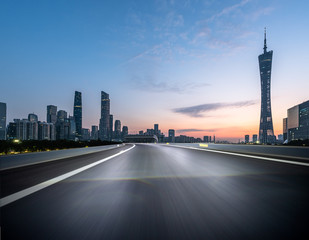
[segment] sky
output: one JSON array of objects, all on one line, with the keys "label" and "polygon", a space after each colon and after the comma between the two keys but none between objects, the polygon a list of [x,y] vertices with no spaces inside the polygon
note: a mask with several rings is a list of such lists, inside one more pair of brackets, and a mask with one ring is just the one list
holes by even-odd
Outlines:
[{"label": "sky", "polygon": [[275,135],[282,134],[282,120],[287,114],[287,109],[308,100],[309,96],[309,17],[308,13],[309,2],[305,0],[294,1],[282,0],[227,0],[223,1],[209,0],[200,1],[196,0],[84,1],[49,0],[41,1],[3,0],[0,4],[0,102],[7,103],[7,122],[11,121],[15,118],[27,118],[29,113],[36,113],[41,121],[46,121],[46,105],[55,105],[61,110],[65,110],[72,115],[73,111],[74,91],[81,91],[83,104],[83,128],[89,128],[99,124],[100,112],[100,90],[110,94],[111,104],[111,114],[129,128],[129,133],[133,133],[153,127],[153,123],[158,123],[161,130],[166,134],[169,129],[176,129],[176,136],[180,134],[197,137],[208,135],[216,135],[216,140],[227,140],[237,142],[244,139],[245,134],[258,134],[260,111],[260,81],[258,63],[258,55],[263,53],[264,27],[267,28],[267,50],[273,50],[273,58],[271,88],[272,110]]}]

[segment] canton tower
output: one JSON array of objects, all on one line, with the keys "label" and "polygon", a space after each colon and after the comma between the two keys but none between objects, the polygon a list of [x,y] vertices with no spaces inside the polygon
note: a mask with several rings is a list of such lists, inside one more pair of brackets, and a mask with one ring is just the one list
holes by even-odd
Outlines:
[{"label": "canton tower", "polygon": [[259,136],[259,140],[261,144],[269,144],[273,143],[275,139],[274,136],[272,116],[271,107],[271,71],[273,51],[267,51],[266,38],[266,29],[265,27],[264,38],[264,50],[263,54],[259,55],[258,59],[259,61],[259,65],[261,84],[261,112],[260,119]]}]

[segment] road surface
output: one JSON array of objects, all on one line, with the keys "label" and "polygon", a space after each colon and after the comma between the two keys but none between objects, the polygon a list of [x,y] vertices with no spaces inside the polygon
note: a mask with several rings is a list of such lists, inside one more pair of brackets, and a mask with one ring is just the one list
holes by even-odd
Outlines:
[{"label": "road surface", "polygon": [[[1,171],[1,197],[2,203],[1,212],[1,225],[2,239],[284,239],[309,239],[309,166],[282,162],[175,147],[151,144],[136,144],[134,148],[128,144],[119,148],[58,161],[9,170]],[[53,178],[53,184],[6,204],[2,201],[19,192],[27,192],[22,190]],[[57,176],[88,166],[91,164],[98,164],[63,180],[55,180]]]}]

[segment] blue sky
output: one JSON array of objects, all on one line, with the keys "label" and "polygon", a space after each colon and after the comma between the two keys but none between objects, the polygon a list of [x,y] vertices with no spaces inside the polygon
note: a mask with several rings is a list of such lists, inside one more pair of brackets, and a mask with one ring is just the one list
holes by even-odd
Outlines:
[{"label": "blue sky", "polygon": [[92,125],[98,125],[100,113],[100,91],[109,92],[111,100],[111,113],[133,132],[153,127],[153,123],[159,123],[161,129],[165,132],[172,127],[180,133],[194,136],[215,135],[222,139],[242,139],[245,133],[253,134],[258,132],[260,108],[260,86],[257,56],[262,53],[264,27],[267,27],[268,49],[274,51],[272,78],[272,103],[275,133],[280,134],[282,130],[282,118],[286,116],[287,108],[308,100],[309,20],[308,14],[309,2],[305,1],[249,0],[222,1],[168,0],[144,1],[53,1],[0,1],[0,25],[2,34],[0,40],[0,68],[1,90],[0,101],[7,103],[9,122],[14,118],[25,118],[31,112],[38,114],[41,121],[46,119],[46,106],[52,104],[72,114],[74,90],[82,91],[83,101],[83,127],[88,128]]}]

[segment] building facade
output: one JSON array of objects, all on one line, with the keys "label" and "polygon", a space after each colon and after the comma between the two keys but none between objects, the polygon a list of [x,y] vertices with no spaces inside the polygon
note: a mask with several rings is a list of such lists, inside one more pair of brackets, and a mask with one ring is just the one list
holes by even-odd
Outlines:
[{"label": "building facade", "polygon": [[113,116],[111,113],[109,116],[109,138],[110,140],[113,139],[114,135],[113,128],[114,130],[113,125]]},{"label": "building facade", "polygon": [[114,139],[118,141],[121,140],[121,121],[119,120],[115,120],[114,136]]},{"label": "building facade", "polygon": [[94,125],[91,127],[91,140],[98,140],[98,126]]},{"label": "building facade", "polygon": [[287,116],[288,114],[287,121],[287,139],[288,141],[299,140],[304,140],[309,139],[309,100],[300,104],[295,106],[287,110]]},{"label": "building facade", "polygon": [[261,85],[261,112],[260,119],[259,136],[259,140],[261,144],[270,144],[275,142],[274,134],[272,117],[271,106],[271,73],[272,63],[273,51],[267,51],[266,38],[266,31],[265,29],[264,38],[264,53],[258,56],[259,64],[260,75]]},{"label": "building facade", "polygon": [[47,123],[51,123],[56,124],[57,120],[57,106],[52,105],[48,105],[47,108],[47,115],[46,119]]},{"label": "building facade", "polygon": [[253,134],[252,137],[252,141],[253,143],[257,143],[258,140],[257,135],[258,134]]},{"label": "building facade", "polygon": [[249,135],[245,135],[245,142],[246,144],[249,143]]},{"label": "building facade", "polygon": [[6,130],[6,126],[7,112],[7,108],[6,103],[0,102],[0,140],[6,140],[6,134],[7,136]]},{"label": "building facade", "polygon": [[111,140],[110,139],[110,125],[109,121],[110,117],[110,103],[109,94],[108,94],[103,91],[101,91],[101,115],[99,127],[99,136],[100,140],[105,141]]},{"label": "building facade", "polygon": [[288,121],[287,123],[288,118],[284,118],[283,121],[283,141],[286,141],[287,140],[288,128]]},{"label": "building facade", "polygon": [[76,127],[76,137],[80,139],[81,139],[82,135],[82,96],[81,92],[75,91],[74,102],[73,116],[74,116]]},{"label": "building facade", "polygon": [[122,129],[122,134],[121,132],[122,136],[122,140],[123,142],[125,138],[128,134],[128,126],[123,126]]},{"label": "building facade", "polygon": [[175,141],[175,130],[173,129],[169,129],[168,132],[168,141],[174,143]]}]

